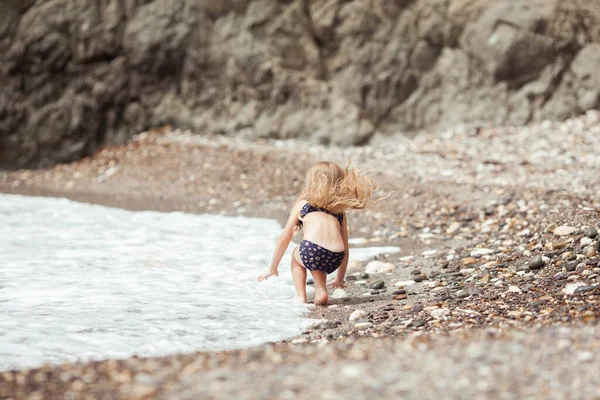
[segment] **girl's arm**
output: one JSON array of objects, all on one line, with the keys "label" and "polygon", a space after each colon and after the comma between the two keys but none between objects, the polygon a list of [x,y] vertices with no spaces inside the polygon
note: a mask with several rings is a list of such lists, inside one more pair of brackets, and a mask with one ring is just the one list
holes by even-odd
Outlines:
[{"label": "girl's arm", "polygon": [[345,275],[349,259],[348,231],[347,228],[347,217],[345,212],[344,214],[341,227],[341,234],[344,244],[345,249],[345,253],[344,258],[340,266],[337,271],[336,279],[331,283],[331,287],[336,288],[336,287],[345,288]]},{"label": "girl's arm", "polygon": [[306,201],[302,200],[295,204],[290,213],[290,215],[281,235],[280,236],[277,241],[274,249],[271,263],[268,272],[259,276],[258,281],[260,282],[268,278],[273,275],[278,276],[278,266],[292,239],[294,228],[297,224],[299,214]]}]

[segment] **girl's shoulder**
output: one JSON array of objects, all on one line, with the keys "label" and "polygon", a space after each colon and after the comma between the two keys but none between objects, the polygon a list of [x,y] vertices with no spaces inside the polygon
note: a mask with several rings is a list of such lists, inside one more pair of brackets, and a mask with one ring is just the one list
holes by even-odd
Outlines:
[{"label": "girl's shoulder", "polygon": [[295,208],[297,208],[301,209],[310,204],[307,200],[303,199],[299,199],[295,205]]},{"label": "girl's shoulder", "polygon": [[306,208],[310,206],[310,204],[307,200],[303,199],[301,199],[297,201],[293,207],[292,212],[299,213],[300,213]]}]

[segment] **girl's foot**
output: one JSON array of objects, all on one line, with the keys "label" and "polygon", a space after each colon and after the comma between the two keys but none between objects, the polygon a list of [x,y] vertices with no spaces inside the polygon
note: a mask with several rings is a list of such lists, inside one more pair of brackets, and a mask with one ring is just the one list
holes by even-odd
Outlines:
[{"label": "girl's foot", "polygon": [[317,305],[323,306],[327,305],[328,301],[328,294],[326,289],[318,288],[317,289],[316,287],[314,304]]},{"label": "girl's foot", "polygon": [[303,295],[299,294],[296,294],[296,300],[301,303],[306,304],[307,302],[307,297],[305,293]]}]

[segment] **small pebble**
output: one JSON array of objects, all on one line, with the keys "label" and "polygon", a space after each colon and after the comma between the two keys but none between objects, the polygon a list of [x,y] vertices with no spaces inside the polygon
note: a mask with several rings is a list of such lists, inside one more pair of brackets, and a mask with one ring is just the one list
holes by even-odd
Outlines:
[{"label": "small pebble", "polygon": [[568,226],[560,226],[556,228],[555,227],[554,233],[555,235],[560,236],[565,236],[570,235],[578,231],[578,229],[574,227]]},{"label": "small pebble", "polygon": [[557,250],[562,249],[568,246],[570,242],[567,240],[563,240],[561,241],[553,242],[551,248]]},{"label": "small pebble", "polygon": [[541,256],[534,256],[530,261],[528,265],[529,269],[534,270],[538,270],[544,267],[545,265],[545,263]]},{"label": "small pebble", "polygon": [[598,232],[596,228],[588,228],[584,230],[584,235],[588,238],[593,239],[597,237],[598,236]]},{"label": "small pebble", "polygon": [[347,292],[345,290],[338,288],[339,289],[335,289],[331,296],[332,298],[343,299],[341,298],[346,298],[349,296]]},{"label": "small pebble", "polygon": [[[392,272],[394,268],[393,264],[380,261],[376,260],[375,260],[368,263],[365,269],[365,274],[376,274],[383,273]],[[368,279],[368,275],[367,277],[362,279]]]},{"label": "small pebble", "polygon": [[448,316],[450,314],[450,310],[446,308],[439,308],[441,309],[436,309],[431,311],[430,313],[433,317],[438,319],[441,318]]},{"label": "small pebble", "polygon": [[596,286],[592,285],[588,286],[581,286],[577,287],[574,291],[574,294],[581,294],[589,292],[594,290],[595,288],[596,290]]},{"label": "small pebble", "polygon": [[521,293],[521,289],[517,286],[511,285],[509,285],[508,291],[514,293]]},{"label": "small pebble", "polygon": [[577,288],[586,286],[585,284],[581,282],[576,282],[578,283],[574,283],[567,285],[566,286],[563,290],[564,293],[568,295],[572,295],[576,292],[575,291]]},{"label": "small pebble", "polygon": [[572,261],[574,262],[569,262],[565,267],[565,271],[568,272],[570,272],[575,271],[576,267],[577,267],[578,263],[577,261]]},{"label": "small pebble", "polygon": [[422,311],[423,310],[423,306],[421,304],[417,303],[418,304],[414,304],[410,310],[413,313],[417,313]]},{"label": "small pebble", "polygon": [[352,312],[349,317],[349,321],[351,321],[351,322],[365,318],[368,314],[366,311],[358,309]]},{"label": "small pebble", "polygon": [[369,286],[372,289],[382,289],[386,286],[385,285],[384,281],[377,281],[373,283]]},{"label": "small pebble", "polygon": [[403,287],[412,285],[416,283],[414,280],[411,280],[407,281],[399,281],[393,284],[395,285],[393,286],[400,287],[404,288]]},{"label": "small pebble", "polygon": [[483,248],[480,248],[476,249],[471,252],[471,256],[473,257],[487,255],[494,253],[494,251],[493,249]]}]

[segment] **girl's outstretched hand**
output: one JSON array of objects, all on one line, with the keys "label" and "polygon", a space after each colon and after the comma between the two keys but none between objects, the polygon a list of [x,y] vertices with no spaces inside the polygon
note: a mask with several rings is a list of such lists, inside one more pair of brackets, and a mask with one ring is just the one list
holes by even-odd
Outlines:
[{"label": "girl's outstretched hand", "polygon": [[344,281],[340,281],[337,279],[336,279],[328,284],[331,288],[342,288],[342,289],[346,287],[346,285]]},{"label": "girl's outstretched hand", "polygon": [[269,277],[274,276],[278,276],[278,272],[276,271],[269,271],[269,272],[262,274],[258,277],[258,282],[261,282],[268,279]]}]

